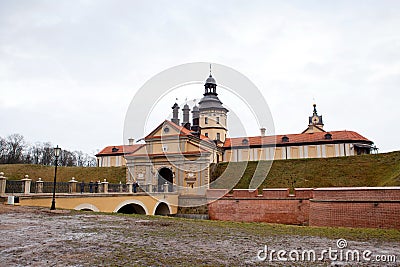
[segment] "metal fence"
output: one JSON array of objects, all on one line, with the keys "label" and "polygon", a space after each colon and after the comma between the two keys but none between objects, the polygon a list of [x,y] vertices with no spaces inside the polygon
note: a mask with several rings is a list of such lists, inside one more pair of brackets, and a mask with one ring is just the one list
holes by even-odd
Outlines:
[{"label": "metal fence", "polygon": [[[164,185],[139,185],[141,186],[137,188],[137,192],[147,192],[160,193],[164,192]],[[168,186],[168,192],[177,192],[177,186],[173,184],[169,183]]]},{"label": "metal fence", "polygon": [[[57,182],[56,185],[56,193],[69,193],[69,183],[67,182]],[[43,193],[52,193],[53,191],[53,182],[43,182]]]},{"label": "metal fence", "polygon": [[[56,193],[70,193],[74,191],[77,193],[104,193],[104,184],[96,182],[86,183],[79,182],[72,184],[68,182],[56,182]],[[39,181],[30,181],[30,193],[53,193],[53,182]],[[5,193],[10,194],[17,194],[24,193],[25,182],[21,180],[6,180],[6,186]],[[108,186],[108,193],[129,193],[129,188],[127,184],[109,183]],[[164,185],[141,185],[136,188],[136,192],[164,192]],[[174,185],[168,182],[168,192],[176,192],[178,188]],[[42,186],[42,191],[38,190],[40,183]],[[71,190],[71,186],[76,186],[75,190]],[[132,191],[134,194],[134,186],[132,186]]]},{"label": "metal fence", "polygon": [[16,193],[23,193],[24,191],[24,182],[20,180],[7,180],[6,185],[5,193],[13,194]]},{"label": "metal fence", "polygon": [[108,187],[108,192],[128,192],[128,188],[126,184],[109,184]]}]

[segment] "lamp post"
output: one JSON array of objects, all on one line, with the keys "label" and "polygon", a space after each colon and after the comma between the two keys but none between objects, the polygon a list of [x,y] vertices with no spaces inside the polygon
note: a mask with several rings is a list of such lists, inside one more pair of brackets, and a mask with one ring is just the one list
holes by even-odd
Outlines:
[{"label": "lamp post", "polygon": [[53,193],[52,204],[50,210],[54,210],[56,209],[55,204],[55,200],[56,182],[56,176],[57,172],[58,158],[59,157],[61,152],[61,148],[58,147],[58,144],[57,147],[54,148],[55,162],[55,170],[53,186]]}]

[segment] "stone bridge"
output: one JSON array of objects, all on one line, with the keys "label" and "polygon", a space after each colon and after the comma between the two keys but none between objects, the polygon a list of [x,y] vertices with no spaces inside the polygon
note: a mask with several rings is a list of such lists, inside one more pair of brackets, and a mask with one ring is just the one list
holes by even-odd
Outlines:
[{"label": "stone bridge", "polygon": [[[162,193],[151,196],[145,193],[105,193],[91,194],[86,193],[82,194],[77,193],[75,194],[56,194],[56,209],[68,209],[101,212],[114,212],[132,214],[160,215],[177,214],[178,194],[170,193]],[[17,195],[19,202],[17,205],[26,206],[50,207],[52,200],[52,194],[32,194],[28,195],[24,194],[19,194]]]},{"label": "stone bridge", "polygon": [[[56,208],[65,209],[83,210],[101,212],[116,212],[134,214],[159,215],[176,214],[178,203],[178,192],[168,192],[168,186],[164,186],[163,192],[156,192],[148,194],[141,190],[141,192],[136,192],[136,188],[132,191],[132,183],[128,184],[110,184],[105,180],[97,183],[90,187],[88,183],[78,193],[78,182],[73,178],[68,182],[60,182],[56,183]],[[52,197],[53,183],[42,181],[40,177],[37,181],[32,181],[27,174],[23,180],[8,180],[4,177],[4,173],[0,172],[0,195],[4,200],[4,202],[8,202],[8,197],[12,197],[14,203],[18,205],[25,206],[51,207]]]}]

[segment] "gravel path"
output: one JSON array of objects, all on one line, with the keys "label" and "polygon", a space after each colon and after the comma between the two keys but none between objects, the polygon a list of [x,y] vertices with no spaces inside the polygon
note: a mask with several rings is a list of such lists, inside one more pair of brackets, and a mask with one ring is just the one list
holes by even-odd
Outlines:
[{"label": "gravel path", "polygon": [[374,256],[380,254],[397,256],[397,262],[393,263],[349,262],[326,259],[322,261],[302,261],[288,262],[278,261],[274,253],[274,261],[258,259],[256,253],[267,245],[269,250],[295,250],[300,251],[313,249],[318,252],[328,248],[337,249],[336,239],[324,238],[301,234],[301,228],[262,224],[248,224],[190,220],[162,217],[131,215],[117,215],[62,211],[51,212],[47,209],[0,205],[0,266],[400,266],[400,245],[398,241],[362,238],[358,240],[349,240],[347,248],[362,251],[371,250]]}]

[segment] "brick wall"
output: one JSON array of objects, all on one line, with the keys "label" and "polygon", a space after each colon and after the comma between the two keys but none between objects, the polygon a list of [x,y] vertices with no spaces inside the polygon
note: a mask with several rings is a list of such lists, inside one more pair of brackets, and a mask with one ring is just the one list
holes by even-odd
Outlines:
[{"label": "brick wall", "polygon": [[393,228],[400,229],[400,187],[388,187],[384,188],[321,188],[317,189],[305,188],[301,188],[295,189],[294,194],[290,195],[288,189],[264,189],[262,195],[259,195],[257,190],[233,190],[233,194],[227,194],[222,198],[208,204],[209,214],[210,219],[219,220],[250,222],[262,222],[303,225],[322,226],[362,227],[375,228]]},{"label": "brick wall", "polygon": [[258,190],[234,190],[232,195],[227,195],[223,198],[209,204],[209,215],[210,219],[219,220],[250,222],[262,222],[290,224],[304,225],[308,223],[309,205],[309,199],[303,198],[297,198],[294,196],[289,196],[289,189],[264,189],[262,195],[258,195]]},{"label": "brick wall", "polygon": [[385,188],[322,188],[313,190],[313,198],[310,202],[310,207],[309,224],[315,226],[332,226],[355,227],[380,228],[393,228],[400,229],[400,187],[389,187]]}]

